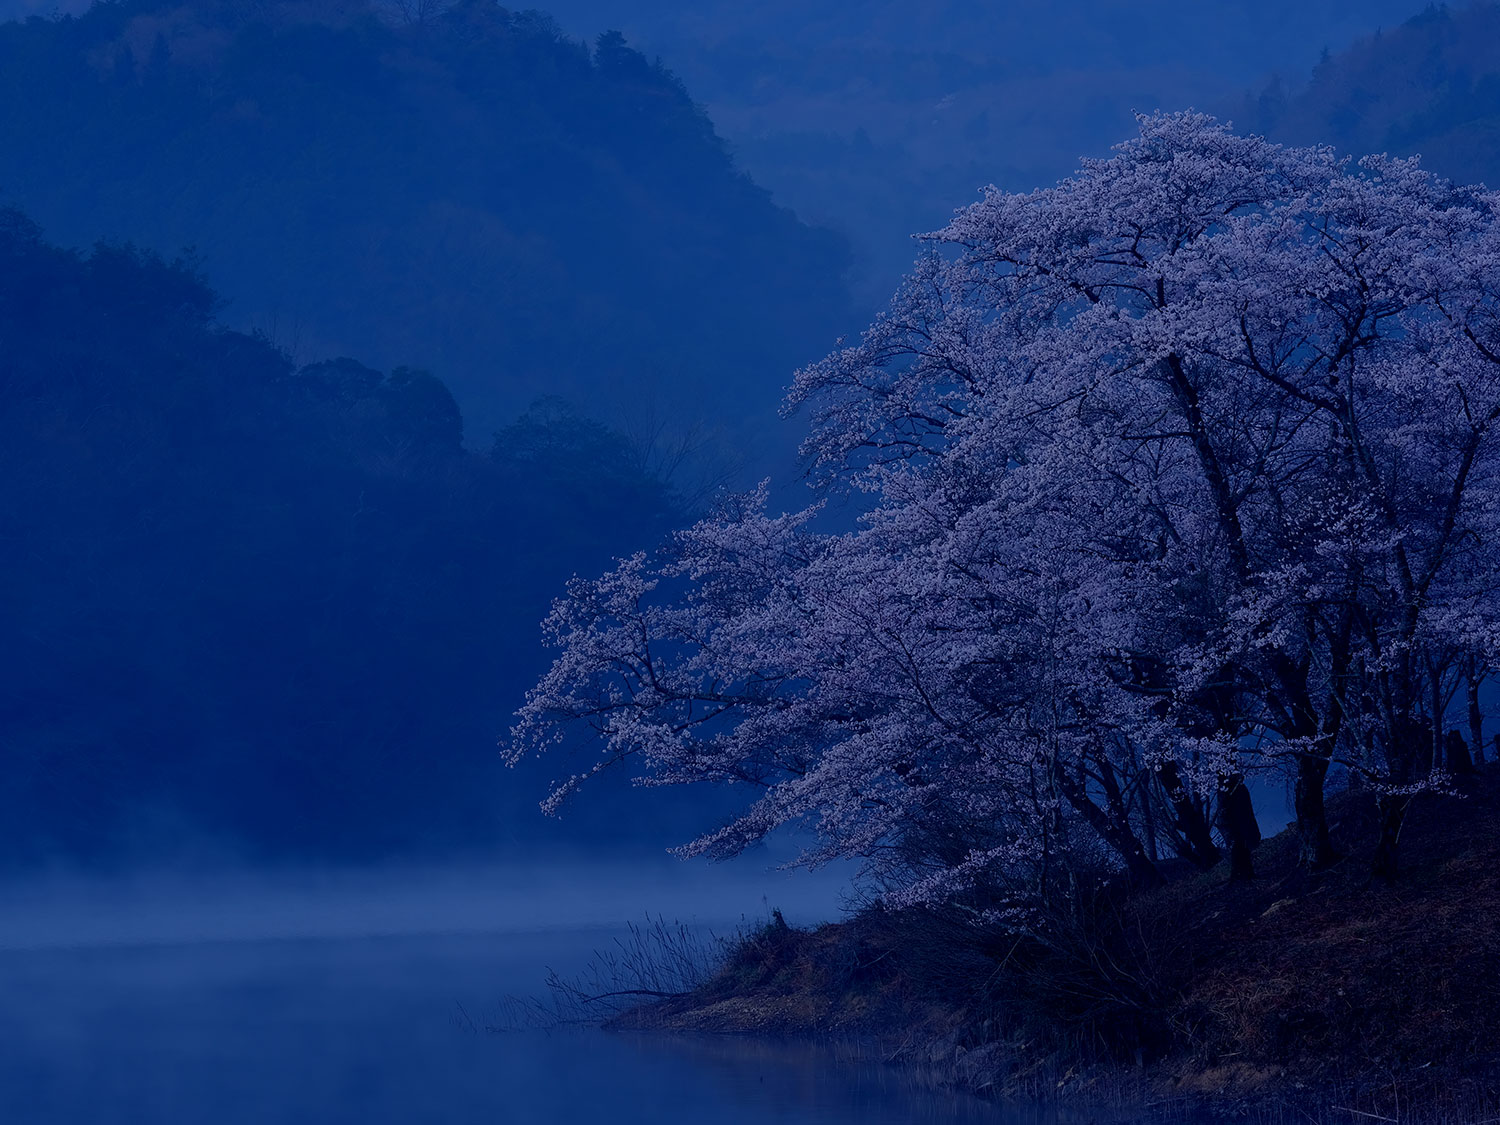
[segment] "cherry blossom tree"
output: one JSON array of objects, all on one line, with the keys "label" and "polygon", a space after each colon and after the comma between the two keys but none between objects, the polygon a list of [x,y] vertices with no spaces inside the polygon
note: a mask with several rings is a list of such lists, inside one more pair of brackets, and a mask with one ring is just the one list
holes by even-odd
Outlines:
[{"label": "cherry blossom tree", "polygon": [[772,517],[762,493],[736,500],[676,538],[658,558],[632,557],[598,582],[575,581],[547,623],[560,657],[517,716],[514,755],[587,730],[603,754],[553,794],[554,805],[591,772],[636,757],[648,782],[726,781],[758,787],[745,814],[687,850],[730,855],[784,824],[806,824],[817,838],[806,860],[863,855],[894,902],[972,901],[988,909],[1026,908],[1066,871],[1119,868],[1140,885],[1156,882],[1158,839],[1206,868],[1227,848],[1234,875],[1249,875],[1259,832],[1244,778],[1258,768],[1291,772],[1305,863],[1333,862],[1323,791],[1335,765],[1373,788],[1383,812],[1377,870],[1393,876],[1401,822],[1413,793],[1443,786],[1450,703],[1464,686],[1472,740],[1482,731],[1478,684],[1494,659],[1500,504],[1500,234],[1494,193],[1450,186],[1404,160],[1338,161],[1327,149],[1283,148],[1188,113],[1140,118],[1140,135],[1055,187],[1018,195],[991,190],[935,235],[886,312],[856,341],[799,373],[787,403],[812,415],[805,453],[819,482],[866,493],[868,514],[854,532],[818,531],[818,509]]}]

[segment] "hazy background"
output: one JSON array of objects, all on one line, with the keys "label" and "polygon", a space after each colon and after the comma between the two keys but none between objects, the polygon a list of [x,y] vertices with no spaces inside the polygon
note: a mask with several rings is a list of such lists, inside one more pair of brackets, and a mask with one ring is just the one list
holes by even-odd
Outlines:
[{"label": "hazy background", "polygon": [[794,490],[796,424],[775,417],[790,374],[872,317],[914,254],[910,234],[937,227],[989,182],[1017,191],[1050,182],[1131,132],[1131,112],[1199,106],[1285,140],[1424,155],[1437,171],[1467,181],[1500,177],[1500,9],[1488,4],[1420,9],[1408,0],[1050,5],[556,2],[549,13],[513,13],[483,0],[118,0],[93,7],[1,1],[0,136],[0,726],[0,864],[15,870],[436,863],[576,854],[650,854],[716,824],[738,793],[627,792],[623,775],[587,794],[557,823],[540,817],[535,802],[590,749],[507,772],[495,745],[547,657],[537,624],[567,578],[652,543],[710,503],[715,489],[768,475]]},{"label": "hazy background", "polygon": [[1100,155],[1133,129],[1132,112],[1222,106],[1278,74],[1291,84],[1302,82],[1325,50],[1338,51],[1380,27],[1391,28],[1415,14],[1412,0],[1231,0],[1227,2],[1092,0],[1075,4],[968,3],[952,0],[918,5],[883,0],[855,5],[829,0],[775,0],[759,4],[557,0],[551,10],[567,30],[581,36],[600,26],[620,27],[644,52],[660,55],[685,80],[751,175],[808,222],[838,231],[856,248],[853,284],[860,297],[882,301],[913,256],[907,235],[937,228],[985,184],[1025,191],[1073,172],[1081,155]]}]

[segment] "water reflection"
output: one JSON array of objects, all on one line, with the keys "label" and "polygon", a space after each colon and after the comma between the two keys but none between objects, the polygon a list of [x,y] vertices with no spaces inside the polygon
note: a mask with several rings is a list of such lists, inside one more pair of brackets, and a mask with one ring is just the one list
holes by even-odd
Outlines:
[{"label": "water reflection", "polygon": [[604,934],[578,930],[520,934],[323,939],[6,951],[0,957],[0,1086],[8,1123],[266,1123],[505,1122],[555,1125],[607,1121],[620,1125],[779,1122],[825,1125],[1018,1120],[978,1101],[914,1089],[890,1068],[835,1066],[826,1052],[747,1041],[618,1036],[595,1032],[473,1034],[460,1006],[480,1021],[504,992],[537,987],[543,964],[578,963]]}]

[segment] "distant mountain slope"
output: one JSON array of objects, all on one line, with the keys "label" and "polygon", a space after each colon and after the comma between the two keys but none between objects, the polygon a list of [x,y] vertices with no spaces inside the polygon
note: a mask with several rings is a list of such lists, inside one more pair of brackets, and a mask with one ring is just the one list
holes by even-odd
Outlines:
[{"label": "distant mountain slope", "polygon": [[1274,72],[1305,74],[1325,46],[1338,50],[1365,33],[1408,17],[1423,0],[1146,0],[1078,0],[1065,4],[816,0],[549,0],[548,9],[574,34],[617,26],[647,54],[659,54],[705,105],[745,169],[807,220],[839,229],[857,245],[860,296],[883,303],[914,256],[908,235],[938,228],[991,181],[1009,190],[1030,190],[1073,172],[1081,155],[1098,155],[1133,130],[1131,112],[1214,105]]},{"label": "distant mountain slope", "polygon": [[487,454],[461,449],[462,417],[444,385],[413,368],[383,373],[346,358],[295,368],[278,348],[215,323],[215,295],[189,265],[114,245],[82,255],[50,245],[21,214],[0,210],[0,869],[58,859],[112,863],[213,853],[275,859],[368,859],[496,848],[508,840],[653,839],[663,846],[704,827],[704,810],[670,797],[646,812],[547,822],[537,809],[551,770],[506,771],[494,744],[546,662],[537,622],[573,571],[596,572],[615,554],[650,545],[684,517],[673,493],[619,436],[553,406],[517,421]]},{"label": "distant mountain slope", "polygon": [[1377,152],[1422,156],[1426,166],[1450,178],[1500,187],[1500,4],[1482,3],[1459,9],[1434,4],[1407,22],[1361,40],[1347,50],[1324,59],[1303,86],[1289,88],[1278,80],[1268,84],[1234,113],[1237,126],[1294,143],[1322,142],[1356,155]]},{"label": "distant mountain slope", "polygon": [[430,21],[402,26],[379,0],[109,0],[81,15],[0,25],[0,199],[24,206],[51,236],[71,245],[125,237],[169,254],[194,245],[229,300],[228,322],[261,329],[302,356],[355,352],[382,366],[417,362],[444,374],[480,438],[540,394],[560,393],[595,406],[726,418],[773,407],[794,366],[819,356],[845,326],[844,249],[837,237],[805,227],[736,169],[712,125],[675,77],[609,35],[592,50],[563,37],[545,15],[510,12],[486,0],[461,0]]}]

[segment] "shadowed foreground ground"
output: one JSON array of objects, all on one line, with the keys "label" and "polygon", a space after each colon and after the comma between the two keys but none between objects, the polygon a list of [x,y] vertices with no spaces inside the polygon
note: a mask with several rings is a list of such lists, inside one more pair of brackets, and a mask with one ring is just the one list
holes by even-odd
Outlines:
[{"label": "shadowed foreground ground", "polygon": [[1461,797],[1418,797],[1403,837],[1402,875],[1393,886],[1372,881],[1368,873],[1375,834],[1372,798],[1345,793],[1331,804],[1335,837],[1349,857],[1329,871],[1311,876],[1296,869],[1296,843],[1289,831],[1261,845],[1253,882],[1230,884],[1224,866],[1206,875],[1183,874],[1159,892],[1122,899],[1103,894],[1087,917],[1064,923],[1051,944],[974,931],[946,917],[868,911],[842,923],[802,931],[774,922],[744,939],[715,978],[696,992],[626,1013],[622,1025],[677,1030],[854,1036],[889,1058],[929,1070],[940,1080],[999,1095],[1049,1095],[1116,1106],[1148,1104],[1165,1113],[1211,1110],[1289,1120],[1484,1121],[1500,1112],[1500,770],[1490,767],[1458,784]]}]

